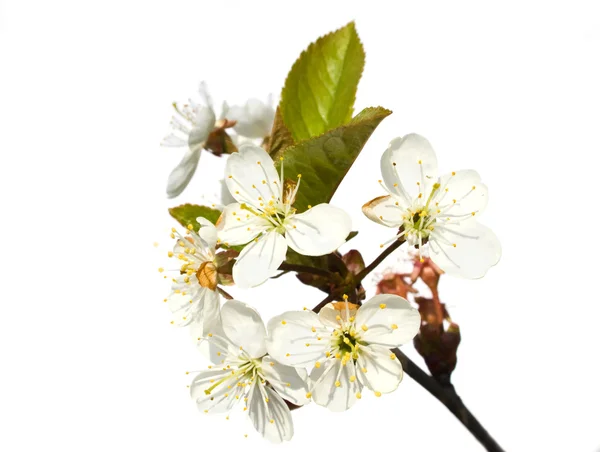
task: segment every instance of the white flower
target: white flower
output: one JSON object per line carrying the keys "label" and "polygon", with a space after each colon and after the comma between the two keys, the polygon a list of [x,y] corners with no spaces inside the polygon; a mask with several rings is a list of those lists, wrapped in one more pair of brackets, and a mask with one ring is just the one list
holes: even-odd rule
{"label": "white flower", "polygon": [[267,348],[269,354],[282,363],[297,367],[315,365],[310,375],[312,399],[318,404],[327,407],[333,411],[343,411],[349,408],[360,398],[363,385],[375,392],[376,396],[394,391],[402,379],[403,373],[401,364],[390,349],[408,342],[417,334],[420,324],[420,314],[404,299],[395,295],[376,295],[360,307],[347,302],[331,303],[322,309],[318,315],[311,311],[290,311],[274,318],[268,323],[269,337]]}
{"label": "white flower", "polygon": [[197,220],[201,226],[198,233],[188,230],[188,236],[182,236],[173,227],[171,235],[172,238],[177,238],[177,242],[169,256],[182,261],[182,265],[177,271],[177,276],[173,277],[172,292],[166,301],[173,314],[172,323],[179,326],[191,325],[191,332],[194,337],[200,337],[207,328],[211,328],[219,320],[220,297],[217,291],[217,269],[215,261],[216,256],[215,249],[217,237],[216,229],[211,222],[200,216]]}
{"label": "white flower", "polygon": [[283,398],[297,405],[304,405],[311,400],[306,396],[308,389],[306,371],[277,363],[267,354],[265,341],[266,331],[260,316],[254,309],[239,301],[229,300],[222,306],[222,330],[206,335],[206,340],[215,348],[219,349],[215,361],[219,368],[201,372],[196,376],[191,385],[191,395],[200,410],[208,414],[224,413],[229,411],[241,402],[245,402],[244,411],[248,411],[248,415],[256,430],[269,440],[276,443],[291,439],[293,435],[292,416]]}
{"label": "white flower", "polygon": [[301,182],[301,174],[296,184],[285,182],[282,164],[281,175],[278,175],[271,158],[262,148],[251,145],[244,145],[228,159],[226,167],[226,182],[231,194],[238,202],[230,205],[225,208],[217,224],[219,240],[227,245],[241,245],[249,243],[241,252],[233,268],[233,277],[236,285],[244,288],[257,286],[276,273],[278,268],[285,258],[288,246],[302,255],[317,256],[332,252],[345,242],[351,228],[351,218],[342,210],[324,203],[313,207],[300,214],[296,214],[292,205]]}
{"label": "white flower", "polygon": [[475,170],[464,170],[449,173],[438,178],[437,161],[436,156],[429,142],[423,137],[416,134],[410,134],[391,141],[381,160],[382,184],[389,195],[376,198],[363,206],[363,211],[368,218],[382,225],[401,228],[393,240],[404,236],[409,245],[418,247],[421,260],[423,255],[423,245],[428,244],[429,256],[446,273],[474,279],[484,276],[488,269],[496,264],[501,256],[501,246],[497,237],[490,229],[475,220],[487,205],[488,191]]}
{"label": "white flower", "polygon": [[275,115],[275,111],[272,105],[273,103],[271,96],[269,96],[266,103],[254,98],[248,100],[245,105],[241,106],[235,105],[227,108],[227,118],[236,122],[234,129],[238,135],[248,138],[257,139],[262,139],[270,135],[274,120]]}
{"label": "white flower", "polygon": [[189,103],[182,106],[172,103],[176,113],[172,118],[171,124],[172,132],[165,137],[161,145],[169,147],[183,147],[187,148],[182,160],[170,173],[167,184],[167,194],[169,198],[178,196],[186,187],[195,173],[201,153],[210,134],[216,126],[216,118],[211,99],[207,92],[206,85],[202,82],[199,89],[201,104],[189,98]]}

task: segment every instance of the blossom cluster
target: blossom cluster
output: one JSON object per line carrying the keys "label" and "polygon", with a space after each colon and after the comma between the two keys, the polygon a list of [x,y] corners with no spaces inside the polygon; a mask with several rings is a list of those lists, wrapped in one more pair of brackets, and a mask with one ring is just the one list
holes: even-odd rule
{"label": "blossom cluster", "polygon": [[[188,183],[197,166],[201,150],[208,146],[212,135],[233,127],[237,133],[236,150],[226,160],[225,185],[234,201],[224,207],[216,224],[203,217],[196,218],[199,228],[190,225],[183,234],[174,228],[171,235],[176,242],[169,256],[181,262],[172,281],[171,293],[167,298],[174,325],[189,327],[192,339],[213,364],[197,374],[190,386],[191,396],[201,411],[208,414],[227,413],[241,403],[256,430],[271,442],[281,442],[294,436],[290,405],[301,406],[312,401],[333,411],[346,411],[358,401],[366,388],[378,396],[394,391],[402,380],[403,368],[394,350],[415,338],[421,324],[419,312],[402,296],[387,294],[376,295],[363,303],[346,295],[334,295],[318,313],[309,310],[287,311],[269,320],[266,327],[255,308],[236,299],[223,300],[225,284],[247,289],[263,284],[278,273],[290,250],[302,256],[324,256],[336,252],[352,231],[350,214],[326,202],[299,211],[294,204],[304,185],[301,174],[285,174],[286,157],[276,163],[261,145],[270,134],[275,112],[269,104],[251,100],[243,107],[225,107],[218,120],[205,86],[201,88],[202,102],[177,106],[172,131],[163,144],[187,148],[183,159],[170,175],[167,187],[168,197],[178,196]],[[477,220],[487,204],[488,192],[478,173],[472,170],[453,171],[439,177],[436,156],[430,143],[421,135],[411,134],[392,140],[381,158],[381,185],[386,194],[365,203],[361,209],[373,222],[397,230],[387,243],[404,243],[417,250],[420,259],[429,258],[445,272],[467,278],[480,278],[500,259],[501,247],[493,232]],[[222,269],[233,262],[229,272]]]}

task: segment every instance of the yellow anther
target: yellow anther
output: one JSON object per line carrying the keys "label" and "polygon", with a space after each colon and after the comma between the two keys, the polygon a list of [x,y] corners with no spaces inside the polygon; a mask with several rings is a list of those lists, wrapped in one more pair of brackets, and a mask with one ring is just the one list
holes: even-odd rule
{"label": "yellow anther", "polygon": [[313,333],[316,332],[316,328],[314,327],[315,326],[311,327],[311,330]]}
{"label": "yellow anther", "polygon": [[341,321],[341,317],[338,315],[336,315],[336,319],[337,321]]}
{"label": "yellow anther", "polygon": [[257,161],[257,164],[259,165],[262,163],[259,161]]}
{"label": "yellow anther", "polygon": [[394,330],[398,329],[398,326],[396,324],[392,324],[391,327],[392,330]]}
{"label": "yellow anther", "polygon": [[288,357],[291,355],[288,353],[287,352],[285,356]]}
{"label": "yellow anther", "polygon": [[364,367],[360,370],[364,373],[367,373],[367,369]]}
{"label": "yellow anther", "polygon": [[262,180],[262,184],[266,184],[266,180]]}
{"label": "yellow anther", "polygon": [[273,362],[268,363],[271,365],[269,366],[273,366],[272,367],[276,364]]}
{"label": "yellow anther", "polygon": [[329,353],[331,352],[326,352],[325,355],[328,359],[329,358],[331,354]]}
{"label": "yellow anther", "polygon": [[275,422],[274,419],[271,419],[270,422],[272,424]]}
{"label": "yellow anther", "polygon": [[472,216],[475,216],[475,212],[471,212]]}
{"label": "yellow anther", "polygon": [[316,362],[315,365],[316,368],[320,368],[321,367],[321,363],[320,362]]}
{"label": "yellow anther", "polygon": [[303,175],[299,174],[298,173],[297,178],[301,178],[302,176]]}
{"label": "yellow anther", "polygon": [[354,382],[356,381],[356,377],[357,376],[353,375],[351,377],[350,375],[350,379],[349,377],[350,382]]}
{"label": "yellow anther", "polygon": [[454,245],[452,246],[456,248],[457,244],[456,246],[456,243],[451,244]]}
{"label": "yellow anther", "polygon": [[338,359],[342,358],[341,357],[341,352],[340,354],[339,352],[335,354],[335,358]]}
{"label": "yellow anther", "polygon": [[397,356],[393,353],[390,354],[390,359],[394,360],[396,357]]}
{"label": "yellow anther", "polygon": [[456,203],[456,199],[453,199],[453,203]]}
{"label": "yellow anther", "polygon": [[422,193],[419,193],[418,198],[422,198]]}
{"label": "yellow anther", "polygon": [[359,399],[361,399],[361,393],[359,392],[356,393],[356,398]]}
{"label": "yellow anther", "polygon": [[310,392],[306,393],[306,398],[311,398],[312,394],[313,393]]}
{"label": "yellow anther", "polygon": [[188,230],[192,231],[194,228],[194,226],[192,224],[188,224],[187,227]]}
{"label": "yellow anther", "polygon": [[305,346],[308,347],[310,346],[310,343],[306,343]]}
{"label": "yellow anther", "polygon": [[168,257],[173,257],[174,253],[171,251],[168,252]]}
{"label": "yellow anther", "polygon": [[385,309],[387,305],[384,303],[383,303],[379,305],[380,309]]}
{"label": "yellow anther", "polygon": [[158,267],[158,270],[160,273],[164,272],[164,268],[160,267],[159,269]]}
{"label": "yellow anther", "polygon": [[349,297],[348,296],[347,294],[343,294],[342,298],[343,298],[344,301],[347,301]]}
{"label": "yellow anther", "polygon": [[311,209],[312,207],[312,205],[308,205],[308,209]]}
{"label": "yellow anther", "polygon": [[421,164],[422,164],[422,160],[419,160],[418,163]]}
{"label": "yellow anther", "polygon": [[474,184],[472,187],[472,190],[475,190],[476,188],[476,187]]}
{"label": "yellow anther", "polygon": [[228,178],[231,179],[234,177],[231,175],[229,175]]}
{"label": "yellow anther", "polygon": [[335,384],[335,386],[339,388],[340,386],[341,388],[341,383],[340,381],[336,381]]}
{"label": "yellow anther", "polygon": [[267,403],[269,402],[269,398],[267,396],[265,399],[266,404]]}
{"label": "yellow anther", "polygon": [[361,329],[366,332],[368,329],[369,328],[365,325],[363,325],[362,324]]}
{"label": "yellow anther", "polygon": [[455,174],[457,173],[453,171],[451,174],[453,176],[457,175]]}
{"label": "yellow anther", "polygon": [[281,323],[283,325],[285,325],[287,322],[284,320],[282,320]]}

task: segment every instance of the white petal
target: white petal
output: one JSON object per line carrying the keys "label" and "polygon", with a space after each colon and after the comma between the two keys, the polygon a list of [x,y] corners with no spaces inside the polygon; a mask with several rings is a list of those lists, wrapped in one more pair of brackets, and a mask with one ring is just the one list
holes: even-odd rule
{"label": "white petal", "polygon": [[431,259],[443,270],[449,274],[470,279],[475,279],[483,277],[489,268],[497,264],[501,256],[501,245],[496,235],[487,227],[474,220],[470,220],[454,225],[436,225],[434,232],[430,238],[429,247]]}
{"label": "white petal", "polygon": [[270,356],[283,364],[300,367],[313,364],[317,361],[324,358],[326,352],[330,345],[331,332],[323,327],[316,312],[307,311],[289,311],[273,318],[269,321],[267,326],[269,333],[267,341],[267,350]]}
{"label": "white petal", "polygon": [[412,307],[409,302],[397,295],[381,294],[373,297],[361,306],[356,315],[355,324],[358,331],[362,331],[361,338],[367,342],[382,345],[391,348],[397,347],[412,340],[419,330],[421,319],[418,310]]}
{"label": "white petal", "polygon": [[473,170],[462,170],[444,175],[440,179],[440,188],[436,195],[431,201],[436,203],[436,208],[442,211],[445,217],[455,218],[474,213],[479,214],[484,210],[488,201],[488,189],[481,181],[479,174]]}
{"label": "white petal", "polygon": [[381,196],[374,199],[363,205],[362,210],[365,215],[374,222],[390,227],[399,227],[403,222],[403,216],[406,212],[406,209],[403,205],[403,199],[390,195],[386,196]]}
{"label": "white petal", "polygon": [[351,220],[348,214],[341,209],[332,206],[328,204],[319,204],[301,214],[295,215],[286,223],[286,238],[289,246],[300,254],[310,256],[318,256],[330,253],[334,251],[345,242],[345,240],[351,230]]}
{"label": "white petal", "polygon": [[262,138],[266,137],[270,134],[274,118],[275,112],[272,106],[257,99],[249,99],[244,106],[232,106],[229,110],[227,117],[231,120],[236,120],[237,124],[234,126],[234,130],[240,135],[250,138]]}
{"label": "white petal", "polygon": [[277,273],[279,267],[285,258],[287,250],[287,243],[284,237],[275,231],[271,231],[263,235],[255,241],[253,241],[244,248],[238,257],[233,267],[233,277],[235,284],[241,288],[248,288],[258,286]]}
{"label": "white petal", "polygon": [[237,203],[226,206],[217,222],[217,231],[220,242],[229,245],[242,245],[249,242],[270,227],[270,223],[266,220],[245,209]]}
{"label": "white petal", "polygon": [[[217,316],[218,314],[219,295],[209,289],[200,286],[196,284],[185,285],[183,291],[171,294],[167,299],[167,303],[173,315],[173,323],[179,326],[185,326],[194,323],[199,323],[204,326],[205,318],[205,309],[207,303],[211,306],[211,316],[215,312],[212,306],[217,305]],[[207,321],[212,320],[208,316]],[[178,284],[173,287],[180,287]]]}
{"label": "white petal", "polygon": [[194,125],[189,134],[188,140],[188,144],[191,150],[196,148],[200,149],[204,147],[204,145],[215,126],[216,117],[211,107],[198,106],[194,112]]}
{"label": "white petal", "polygon": [[309,390],[306,370],[284,365],[274,360],[271,356],[267,355],[262,359],[262,373],[265,378],[282,397],[287,400],[296,405],[304,405],[310,402],[310,398],[306,396]]}
{"label": "white petal", "polygon": [[363,384],[373,391],[384,393],[388,393],[393,391],[397,388],[403,377],[403,371],[401,363],[389,349],[385,347],[377,345],[370,345],[361,348],[357,363],[359,370],[359,376]]}
{"label": "white petal", "polygon": [[280,199],[281,196],[279,175],[275,169],[273,161],[263,148],[249,144],[245,144],[240,147],[238,152],[230,155],[226,164],[226,183],[232,196],[240,203],[247,203],[253,206],[259,206],[262,201],[268,201],[272,199]]}
{"label": "white petal", "polygon": [[421,193],[423,197],[428,197],[432,186],[437,180],[437,158],[428,140],[418,134],[410,134],[401,138],[397,138],[391,141],[381,160],[381,170],[383,179],[388,190],[402,198],[406,199],[407,204]]}
{"label": "white petal", "polygon": [[293,435],[293,426],[291,414],[286,404],[280,396],[272,389],[267,386],[264,386],[256,379],[252,385],[248,395],[248,399],[247,403],[249,416],[255,429],[266,439],[274,443],[279,443],[285,440],[290,440]]}
{"label": "white petal", "polygon": [[204,247],[209,249],[214,250],[217,240],[217,230],[215,226],[207,219],[199,216],[196,220],[200,225],[198,236],[202,239]]}
{"label": "white petal", "polygon": [[226,335],[236,346],[240,347],[253,358],[263,357],[266,353],[265,337],[266,339],[266,330],[262,320],[257,311],[244,303],[236,300],[230,300],[225,303],[221,309],[221,317],[223,330]]}
{"label": "white petal", "polygon": [[220,369],[214,370],[202,371],[195,377],[190,386],[190,393],[192,398],[196,403],[199,410],[207,412],[207,414],[216,414],[228,412],[242,399],[244,388],[237,385],[237,381],[234,377],[229,379],[211,389],[209,395],[205,392],[220,380],[231,375],[231,369]]}
{"label": "white petal", "polygon": [[357,400],[357,393],[360,393],[362,386],[356,374],[356,367],[351,359],[344,366],[342,359],[334,359],[329,359],[318,368],[316,366],[311,373],[310,377],[313,382],[311,393],[314,402],[321,406],[325,406],[332,411],[337,412],[344,411],[350,408]]}
{"label": "white petal", "polygon": [[169,176],[167,184],[167,194],[169,198],[177,197],[187,186],[194,174],[196,170],[200,156],[201,148],[197,147],[196,148],[187,150],[182,160],[172,171]]}
{"label": "white petal", "polygon": [[340,327],[341,322],[349,321],[350,318],[355,316],[357,312],[358,306],[348,302],[343,301],[339,302],[331,302],[324,306],[318,313],[319,318],[322,324],[329,326],[335,329]]}

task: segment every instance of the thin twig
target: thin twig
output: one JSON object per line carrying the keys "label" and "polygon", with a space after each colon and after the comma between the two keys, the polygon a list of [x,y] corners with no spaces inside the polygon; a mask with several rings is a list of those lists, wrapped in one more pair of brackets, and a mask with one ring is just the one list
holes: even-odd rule
{"label": "thin twig", "polygon": [[314,312],[319,313],[322,308],[330,302],[334,300],[335,296],[332,294],[329,295],[311,310]]}
{"label": "thin twig", "polygon": [[286,271],[293,271],[299,273],[307,273],[325,277],[329,279],[332,275],[332,273],[326,270],[313,267],[295,264],[283,263],[279,266],[279,270]]}
{"label": "thin twig", "polygon": [[404,237],[396,240],[390,245],[370,264],[366,267],[359,273],[355,276],[355,280],[357,284],[359,283],[372,271],[387,257],[394,251],[401,246],[405,242]]}

